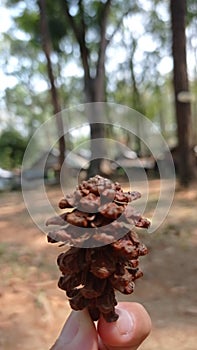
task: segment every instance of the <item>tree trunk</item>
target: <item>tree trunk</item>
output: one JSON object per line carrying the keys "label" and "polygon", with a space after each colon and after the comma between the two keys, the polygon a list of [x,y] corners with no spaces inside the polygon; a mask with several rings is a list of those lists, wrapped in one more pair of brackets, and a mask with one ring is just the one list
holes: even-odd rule
{"label": "tree trunk", "polygon": [[[131,77],[132,85],[132,94],[133,108],[134,108],[139,112],[143,114],[145,114],[145,110],[142,99],[141,100],[140,92],[138,88],[135,74],[134,67],[133,63],[136,46],[136,44],[134,41],[132,52],[131,50],[131,55],[129,64]],[[141,135],[143,131],[142,126],[139,121],[137,117],[136,119],[136,130],[137,134],[135,137],[135,151],[137,152],[138,156],[142,156],[143,154],[143,144],[141,140],[143,139],[143,135]]]}
{"label": "tree trunk", "polygon": [[46,1],[44,0],[38,0],[38,4],[40,12],[41,33],[43,50],[47,61],[47,68],[50,85],[51,96],[57,127],[58,132],[59,154],[59,170],[60,170],[63,164],[65,157],[65,152],[66,148],[65,146],[64,131],[63,122],[61,114],[61,109],[59,100],[58,93],[55,82],[55,77],[53,72],[53,68],[51,60],[51,47],[52,45],[47,21],[46,10]]}
{"label": "tree trunk", "polygon": [[[65,10],[65,13],[70,24],[80,49],[81,60],[84,73],[84,82],[85,102],[89,103],[100,102],[105,102],[105,55],[108,42],[106,38],[106,26],[111,4],[111,0],[107,0],[103,6],[103,7],[100,25],[100,37],[98,57],[96,65],[96,72],[95,76],[91,76],[90,69],[90,54],[87,46],[86,39],[87,26],[85,21],[84,4],[82,0],[79,1],[80,15],[79,23],[77,23],[70,13],[68,3],[62,0],[62,5]],[[95,115],[98,122],[99,118],[99,108],[95,105],[95,109],[92,104],[91,112],[89,118],[91,138],[91,157],[92,159],[88,171],[88,176],[92,176],[98,173],[101,173],[101,169],[102,157],[99,158],[99,153],[103,155],[104,146],[102,141],[94,148],[94,139],[104,139],[104,125],[101,123],[95,123]]]}
{"label": "tree trunk", "polygon": [[[95,123],[94,118],[96,114],[97,116],[96,120],[99,121],[99,113],[103,113],[95,102],[105,102],[105,59],[106,49],[120,26],[124,17],[130,12],[129,8],[120,19],[109,39],[106,38],[106,31],[112,0],[107,0],[104,2],[100,2],[100,9],[102,13],[100,13],[99,30],[100,31],[99,36],[100,37],[98,53],[98,57],[95,68],[96,72],[95,76],[92,76],[90,68],[90,52],[86,40],[86,36],[88,28],[85,11],[85,1],[81,0],[78,1],[79,11],[77,18],[70,13],[69,1],[61,0],[62,6],[64,12],[79,46],[82,65],[84,73],[84,83],[85,101],[88,103],[95,103],[95,111],[93,107],[89,118],[91,134],[91,147],[92,159],[89,169],[88,176],[96,175],[94,174],[101,172],[101,166],[105,148],[104,141],[99,144],[97,142],[97,148],[93,147],[95,139],[104,139],[105,135],[105,125],[101,123]],[[100,150],[101,158],[96,158],[99,154],[99,148]]]}
{"label": "tree trunk", "polygon": [[[88,78],[84,76],[85,96],[87,103],[94,103],[89,110],[89,117],[88,115],[90,126],[90,133],[91,155],[91,161],[88,170],[88,177],[94,176],[97,174],[105,175],[102,172],[101,168],[103,157],[105,153],[104,149],[105,127],[102,123],[97,123],[100,119],[100,113],[102,113],[102,110],[100,110],[99,105],[95,102],[105,102],[105,69],[103,65],[102,70],[100,68],[99,76],[94,78]],[[103,139],[99,142],[94,141],[99,139]]]}
{"label": "tree trunk", "polygon": [[174,75],[173,79],[174,87],[175,101],[175,105],[177,125],[178,146],[179,152],[179,160],[178,169],[180,180],[181,185],[187,187],[194,176],[194,168],[192,159],[191,144],[191,109],[190,100],[182,102],[180,98],[180,92],[189,92],[189,87],[187,71],[186,54],[186,42],[185,27],[186,5],[186,0],[171,0],[170,4],[171,12],[172,38],[172,50],[174,69],[173,71]]}

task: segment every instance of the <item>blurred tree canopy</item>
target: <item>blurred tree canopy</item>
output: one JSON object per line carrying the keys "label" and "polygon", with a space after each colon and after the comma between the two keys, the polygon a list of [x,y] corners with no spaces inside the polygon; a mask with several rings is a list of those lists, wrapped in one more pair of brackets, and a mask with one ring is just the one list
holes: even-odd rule
{"label": "blurred tree canopy", "polygon": [[0,167],[11,170],[15,168],[20,167],[24,154],[26,148],[28,143],[27,139],[21,135],[18,131],[13,128],[11,128],[3,131],[0,137]]}
{"label": "blurred tree canopy", "polygon": [[[61,0],[57,2],[46,0],[32,0],[28,1],[18,0],[4,0],[9,9],[13,20],[10,28],[3,38],[4,42],[2,65],[5,74],[15,77],[17,83],[12,87],[6,89],[5,98],[8,111],[14,113],[23,118],[28,137],[38,125],[58,110],[70,105],[84,102],[107,101],[121,103],[136,109],[155,121],[171,147],[177,143],[177,121],[174,117],[172,91],[172,53],[171,49],[172,41],[170,7],[170,2],[164,2],[160,0],[136,0],[132,2],[113,0],[92,1],[86,0]],[[190,73],[190,86],[193,92],[197,90],[197,46],[196,41],[197,5],[196,0],[187,0],[184,14],[187,31],[187,45],[194,68]],[[91,129],[91,138],[104,136],[102,128],[95,130],[93,125]],[[195,113],[197,109],[195,100],[192,106],[192,121],[197,125]],[[52,96],[51,102],[48,92],[52,95],[52,89],[56,96],[56,103]],[[43,8],[46,28],[42,29]],[[48,51],[46,56],[46,46]],[[52,71],[52,81],[50,75]]]}
{"label": "blurred tree canopy", "polygon": [[[60,95],[60,103],[63,108],[70,103],[77,103],[85,101],[93,101],[118,100],[117,102],[123,103],[145,112],[156,86],[162,86],[166,79],[160,74],[159,66],[160,62],[169,52],[169,22],[166,5],[161,6],[161,2],[153,0],[147,2],[149,9],[144,8],[142,1],[135,1],[131,4],[127,1],[85,1],[60,1],[56,3],[46,0],[46,11],[51,43],[51,58],[56,86]],[[39,90],[39,85],[45,85],[45,90],[49,84],[47,76],[47,68],[42,46],[42,37],[38,2],[32,0],[27,2],[12,0],[5,1],[12,12],[14,21],[13,25],[5,36],[9,47],[9,55],[8,60],[11,64],[10,57],[14,57],[16,65],[12,64],[12,71],[7,74],[14,74],[18,80],[20,75],[20,83],[30,87],[30,92]],[[154,118],[156,113],[151,113],[149,117]],[[151,47],[145,45],[147,39]],[[111,70],[111,61],[115,68]],[[120,95],[124,90],[124,98]],[[116,63],[114,64],[114,56],[116,56]],[[163,10],[166,15],[161,16]],[[77,78],[74,72],[77,71]]]}

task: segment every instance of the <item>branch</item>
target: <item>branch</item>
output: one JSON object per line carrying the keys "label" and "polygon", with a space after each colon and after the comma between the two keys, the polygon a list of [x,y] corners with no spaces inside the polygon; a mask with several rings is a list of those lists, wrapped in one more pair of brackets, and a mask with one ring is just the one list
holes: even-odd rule
{"label": "branch", "polygon": [[91,77],[90,76],[89,63],[89,51],[86,45],[85,39],[86,29],[84,18],[84,12],[82,0],[79,1],[80,12],[82,13],[81,22],[80,20],[81,24],[80,29],[77,25],[74,19],[71,15],[69,11],[68,2],[64,0],[62,2],[63,8],[65,11],[66,18],[67,18],[70,24],[71,28],[78,43],[80,48],[82,63],[84,69],[84,73],[87,78]]}
{"label": "branch", "polygon": [[128,9],[122,16],[116,26],[116,27],[108,40],[106,37],[106,34],[107,20],[109,13],[111,4],[111,0],[108,0],[105,4],[105,5],[102,16],[101,27],[101,38],[100,42],[98,59],[97,66],[97,77],[99,74],[99,72],[102,68],[104,64],[106,48],[111,42],[113,38],[120,28],[120,27],[125,16],[127,16],[131,10],[131,8]]}
{"label": "branch", "polygon": [[129,14],[132,9],[130,7],[122,16],[117,24],[117,25],[110,37],[107,41],[107,46],[110,44],[113,38],[118,31],[119,30],[124,18]]}
{"label": "branch", "polygon": [[60,110],[58,95],[55,82],[55,78],[54,74],[53,67],[51,60],[52,43],[48,25],[46,13],[46,1],[44,0],[39,0],[37,1],[38,5],[40,14],[40,22],[41,32],[42,46],[45,56],[47,62],[47,66],[48,76],[50,83],[51,87],[52,101],[54,109],[55,114],[59,112]]}
{"label": "branch", "polygon": [[107,20],[109,15],[111,3],[111,0],[107,0],[106,4],[105,2],[104,8],[102,14],[100,30],[100,41],[99,48],[97,66],[96,71],[96,75],[98,78],[100,70],[104,69],[105,55],[107,44],[106,34]]}

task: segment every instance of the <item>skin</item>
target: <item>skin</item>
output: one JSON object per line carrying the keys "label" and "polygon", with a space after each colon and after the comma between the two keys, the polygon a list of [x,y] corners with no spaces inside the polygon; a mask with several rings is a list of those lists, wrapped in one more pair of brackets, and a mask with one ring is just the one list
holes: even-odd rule
{"label": "skin", "polygon": [[128,302],[120,302],[117,307],[116,310],[119,315],[119,318],[116,322],[108,323],[102,318],[98,321],[97,326],[95,324],[90,318],[87,310],[80,311],[72,311],[61,332],[59,337],[50,350],[136,350],[151,331],[151,321],[147,312],[141,304]]}

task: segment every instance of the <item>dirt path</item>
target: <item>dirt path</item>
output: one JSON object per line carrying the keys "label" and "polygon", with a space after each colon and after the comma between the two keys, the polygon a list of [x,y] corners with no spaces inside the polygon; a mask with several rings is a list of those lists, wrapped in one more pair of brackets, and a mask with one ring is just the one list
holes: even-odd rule
{"label": "dirt path", "polygon": [[[7,194],[0,194],[0,257],[1,271],[0,302],[2,306],[0,310],[0,350],[11,350],[15,349],[25,350],[48,349],[58,334],[62,324],[70,311],[64,293],[57,288],[57,282],[59,274],[56,264],[56,258],[62,249],[55,246],[47,244],[45,235],[40,232],[33,223],[26,211],[21,194],[16,192]],[[150,254],[142,259],[141,264],[145,276],[137,283],[135,293],[128,298],[118,295],[119,300],[129,300],[138,301],[145,305],[151,316],[153,323],[153,330],[150,336],[140,348],[142,350],[195,350],[197,339],[196,331],[197,309],[197,281],[196,277],[197,269],[196,251],[197,241],[196,208],[197,200],[197,185],[186,193],[182,191],[177,192],[169,215],[158,232],[149,236],[142,234],[141,239],[149,246]],[[61,198],[59,192],[51,188],[50,195],[53,200]],[[157,181],[152,181],[151,186],[154,200],[154,196],[158,189]]]}

